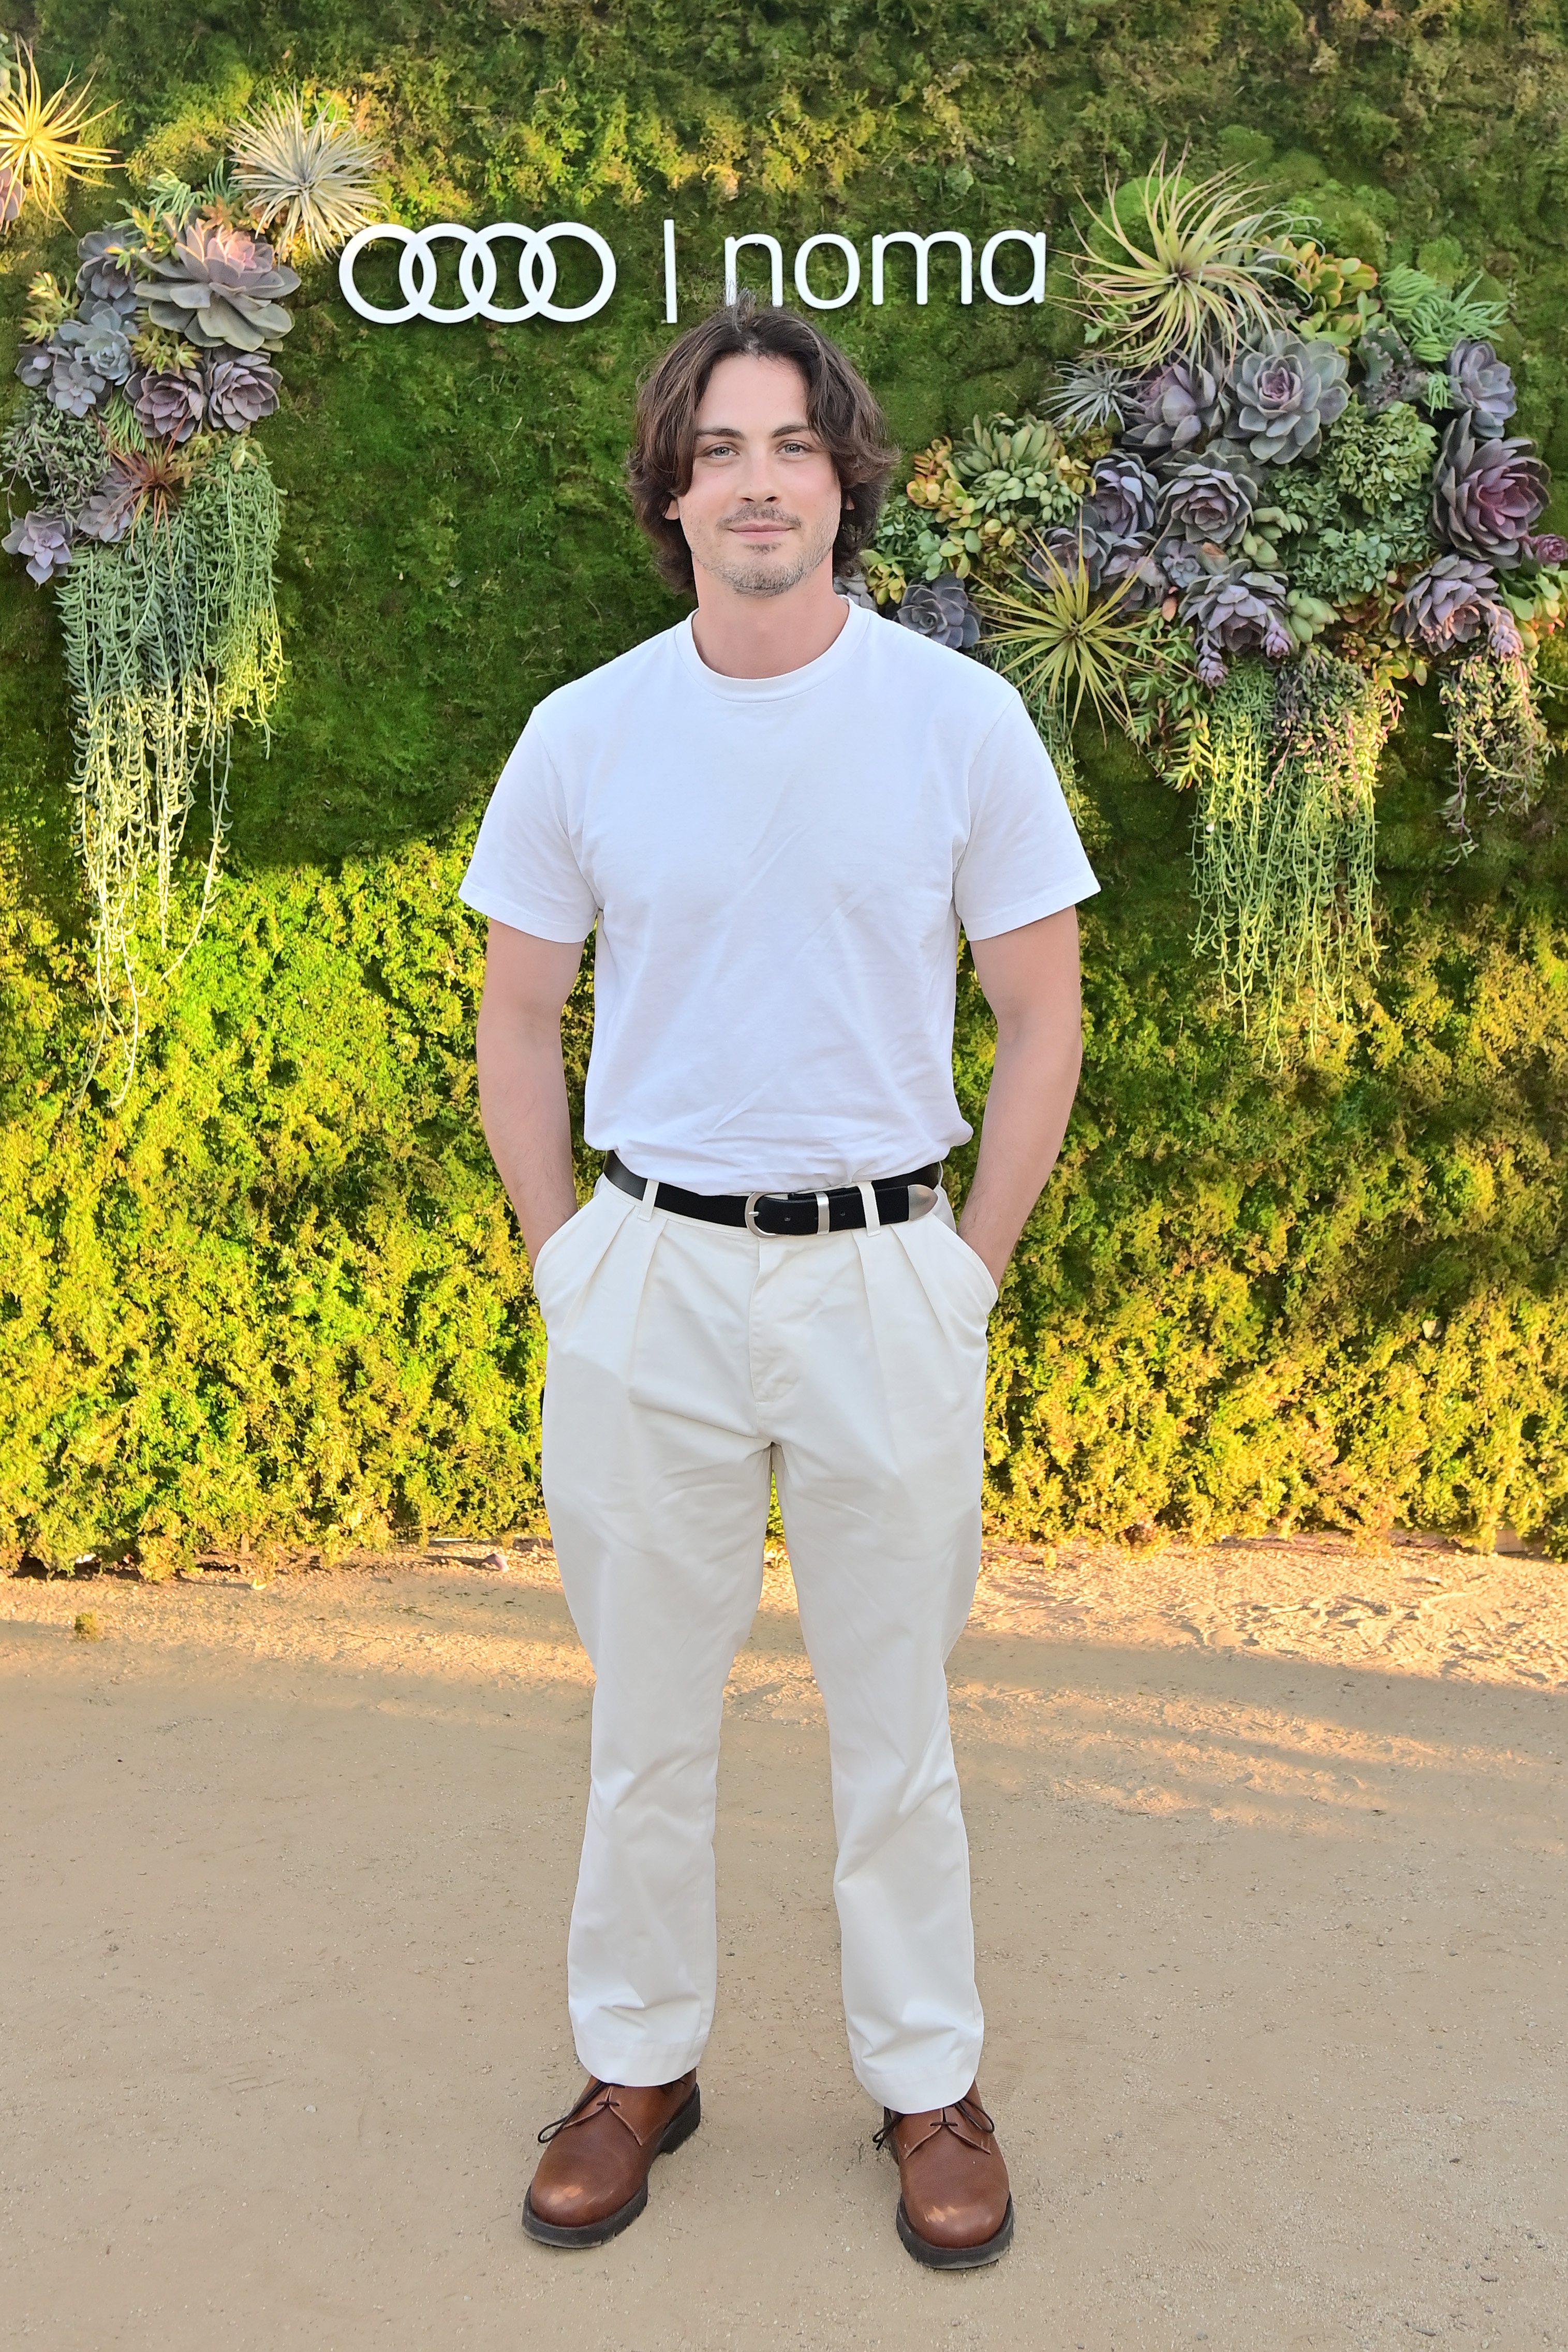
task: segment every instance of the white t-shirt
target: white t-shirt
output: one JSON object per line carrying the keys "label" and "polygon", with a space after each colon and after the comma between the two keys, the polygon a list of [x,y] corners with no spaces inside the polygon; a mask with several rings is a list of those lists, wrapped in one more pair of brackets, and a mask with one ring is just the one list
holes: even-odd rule
{"label": "white t-shirt", "polygon": [[992,671],[854,605],[835,644],[813,662],[780,677],[742,680],[714,673],[697,654],[689,619],[552,694],[537,706],[497,783],[460,893],[470,907],[539,939],[573,943],[597,923],[595,1028],[585,1100],[585,1138],[641,1174],[707,1192],[836,1186],[912,1171],[970,1136],[952,1091],[952,1052],[959,926],[982,940],[1059,910],[1098,889],[1049,761],[1017,692]]}

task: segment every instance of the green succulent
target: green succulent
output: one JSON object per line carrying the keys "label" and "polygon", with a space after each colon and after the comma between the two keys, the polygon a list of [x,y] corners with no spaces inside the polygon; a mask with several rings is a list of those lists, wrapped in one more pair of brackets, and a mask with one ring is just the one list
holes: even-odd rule
{"label": "green succulent", "polygon": [[951,464],[982,515],[1010,520],[1022,510],[1047,521],[1064,520],[1075,511],[1087,488],[1087,469],[1067,453],[1059,434],[1050,423],[1029,415],[1017,421],[997,414],[985,424],[976,415],[968,437],[952,448]]}
{"label": "green succulent", "polygon": [[1405,266],[1392,270],[1383,281],[1380,289],[1384,306],[1405,335],[1415,358],[1430,362],[1444,362],[1458,341],[1493,339],[1507,320],[1507,302],[1474,297],[1479,276],[1457,294],[1420,269]]}
{"label": "green succulent", "polygon": [[1341,604],[1371,594],[1390,584],[1400,569],[1425,562],[1433,547],[1426,499],[1418,494],[1389,504],[1373,520],[1345,518],[1338,524],[1318,529],[1304,539],[1290,559],[1291,586],[1309,596]]}
{"label": "green succulent", "polygon": [[914,505],[903,494],[893,494],[883,506],[872,547],[867,551],[867,577],[880,602],[901,597],[905,582],[935,579],[946,569],[957,569],[956,555],[967,553],[944,528],[935,524],[930,510]]}
{"label": "green succulent", "polygon": [[1354,400],[1327,433],[1322,469],[1340,489],[1371,514],[1378,515],[1403,494],[1427,481],[1437,444],[1437,433],[1408,403],[1395,402],[1375,413]]}
{"label": "green succulent", "polygon": [[21,334],[23,341],[41,344],[47,342],[55,330],[76,312],[76,299],[61,289],[50,272],[43,271],[35,275],[28,286],[28,311],[22,322]]}

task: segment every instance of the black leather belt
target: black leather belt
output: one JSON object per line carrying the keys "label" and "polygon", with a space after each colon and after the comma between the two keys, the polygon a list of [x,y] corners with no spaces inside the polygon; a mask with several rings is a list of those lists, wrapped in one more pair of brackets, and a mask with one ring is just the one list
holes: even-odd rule
{"label": "black leather belt", "polygon": [[[864,1197],[858,1185],[827,1191],[707,1195],[660,1181],[653,1204],[679,1215],[769,1235],[807,1235],[864,1227],[868,1222]],[[942,1173],[942,1162],[933,1162],[911,1173],[872,1184],[880,1223],[898,1223],[923,1214],[932,1206]],[[645,1196],[647,1180],[638,1177],[612,1150],[603,1173],[619,1190],[640,1199]]]}

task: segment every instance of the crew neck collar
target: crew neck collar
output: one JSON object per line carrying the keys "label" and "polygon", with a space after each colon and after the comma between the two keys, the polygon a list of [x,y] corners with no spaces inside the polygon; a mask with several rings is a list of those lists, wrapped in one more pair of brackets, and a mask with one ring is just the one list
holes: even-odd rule
{"label": "crew neck collar", "polygon": [[752,703],[778,699],[808,691],[829,680],[837,668],[853,656],[862,643],[866,627],[874,624],[877,616],[862,606],[848,602],[847,617],[833,643],[823,653],[800,667],[770,677],[739,678],[718,672],[705,664],[694,643],[693,615],[689,614],[670,632],[679,661],[710,693],[729,701]]}

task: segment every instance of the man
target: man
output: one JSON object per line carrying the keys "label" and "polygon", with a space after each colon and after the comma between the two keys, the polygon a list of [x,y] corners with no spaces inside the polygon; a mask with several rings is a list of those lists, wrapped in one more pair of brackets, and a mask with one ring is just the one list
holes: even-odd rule
{"label": "man", "polygon": [[[712,1831],[722,1687],[758,1604],[771,1481],[776,1482],[802,1622],[830,1734],[844,2000],[852,2062],[900,2161],[899,2234],[917,2260],[942,2268],[994,2261],[1013,2234],[1007,2172],[976,2084],[983,2018],[974,1985],[967,1849],[949,1731],[944,1661],[969,1612],[978,1568],[986,1320],[1010,1254],[1061,1145],[1081,1053],[1075,903],[1097,888],[1048,761],[1016,691],[987,669],[838,596],[833,570],[869,541],[893,460],[880,411],[844,356],[804,319],[742,301],[682,336],[643,389],[628,477],[665,580],[697,598],[681,624],[543,700],[498,782],[462,892],[491,922],[478,1052],[485,1131],[522,1228],[548,1338],[542,1484],[565,1595],[596,1674],[587,1823],[568,1948],[569,2009],[588,2086],[546,2142],[524,2209],[528,2232],[556,2247],[600,2244],[643,2210],[652,2161],[694,2131],[717,1973]],[[959,925],[997,1021],[997,1049],[975,1178],[958,1229],[940,1182],[942,1154],[967,1137],[951,1078]],[[592,1199],[577,1207],[559,1023],[585,937],[596,921],[595,1026],[586,1091],[585,1136],[611,1155]]]}

